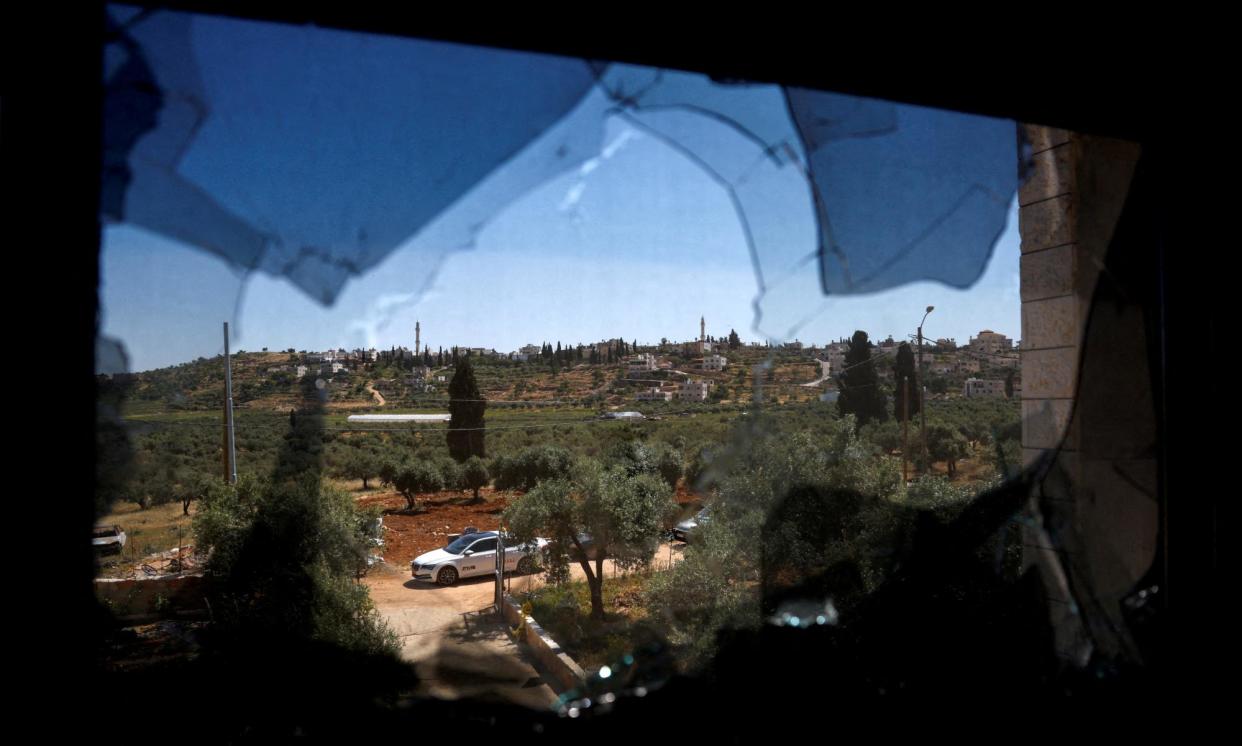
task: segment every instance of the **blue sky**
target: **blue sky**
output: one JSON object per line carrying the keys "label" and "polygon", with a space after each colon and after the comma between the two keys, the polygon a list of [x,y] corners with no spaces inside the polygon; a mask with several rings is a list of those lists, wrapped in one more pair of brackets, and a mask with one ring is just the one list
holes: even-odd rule
{"label": "blue sky", "polygon": [[[925,281],[870,295],[823,297],[814,264],[777,288],[782,318],[769,317],[757,327],[754,303],[758,290],[749,252],[728,194],[694,164],[656,138],[614,118],[608,122],[600,152],[581,167],[550,180],[501,210],[483,227],[471,249],[447,254],[426,291],[410,278],[423,277],[442,253],[433,224],[364,276],[351,280],[331,308],[310,299],[286,280],[259,273],[244,278],[216,258],[133,227],[115,225],[105,230],[101,290],[103,332],[125,343],[133,371],[160,367],[221,352],[220,322],[234,322],[234,350],[412,345],[414,321],[421,321],[423,342],[432,346],[473,345],[508,351],[528,343],[585,342],[620,336],[645,342],[696,337],[699,316],[706,316],[709,335],[724,336],[733,328],[745,339],[790,338],[821,344],[864,328],[874,338],[912,334],[927,305],[937,306],[923,329],[928,337],[954,337],[961,343],[984,327],[1020,337],[1016,206],[1011,206],[1007,226],[981,279],[965,291]],[[774,191],[773,199],[793,205],[786,241],[812,251],[813,226],[804,195]]]}

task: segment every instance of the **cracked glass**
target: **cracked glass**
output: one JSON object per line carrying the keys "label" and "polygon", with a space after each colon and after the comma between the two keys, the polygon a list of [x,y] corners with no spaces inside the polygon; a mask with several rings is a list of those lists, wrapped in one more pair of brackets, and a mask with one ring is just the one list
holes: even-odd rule
{"label": "cracked glass", "polygon": [[[948,621],[962,611],[946,597],[974,598],[1016,633],[1029,629],[1005,616],[1028,584],[1047,607],[1023,612],[1052,627],[1056,657],[1084,670],[1099,648],[1135,647],[1122,627],[1150,607],[1141,561],[1109,575],[1110,611],[1100,607],[1101,578],[1074,556],[1082,539],[1055,505],[1066,461],[1028,449],[1020,349],[1009,336],[985,328],[967,344],[934,336],[934,306],[916,300],[896,323],[879,303],[873,324],[900,332],[869,339],[851,303],[921,283],[946,298],[980,283],[1003,244],[1016,248],[1021,176],[1038,169],[1039,144],[1015,121],[790,86],[718,81],[699,73],[417,39],[109,5],[105,58],[101,328],[95,355],[101,386],[98,512],[113,518],[178,505],[162,534],[143,530],[106,570],[118,583],[156,580],[199,568],[220,583],[204,597],[253,600],[252,615],[213,608],[197,625],[263,636],[280,627],[297,637],[403,657],[417,674],[401,690],[434,697],[495,693],[487,681],[444,691],[434,672],[492,666],[507,672],[509,701],[576,720],[715,666],[729,671],[727,636],[763,629],[839,636],[841,685],[881,691],[919,678],[873,646],[898,645],[891,622],[904,588],[948,584],[928,611]],[[490,595],[491,568],[434,550],[471,531],[513,530],[501,597]],[[750,316],[727,334],[693,309],[705,298],[744,297]],[[961,655],[1001,679],[1043,671],[1044,658],[989,664]],[[258,575],[255,566],[277,567],[306,587],[302,595]],[[428,634],[456,641],[455,652],[419,649]],[[291,538],[291,529],[322,528],[318,545]],[[419,593],[464,599],[451,614]],[[541,323],[551,330],[538,344],[519,345]],[[133,623],[163,610],[116,611]],[[505,333],[506,350],[475,343]],[[556,216],[544,224],[528,217],[537,208]],[[235,340],[227,357],[220,321]],[[1058,409],[1054,436],[1069,427]]]}

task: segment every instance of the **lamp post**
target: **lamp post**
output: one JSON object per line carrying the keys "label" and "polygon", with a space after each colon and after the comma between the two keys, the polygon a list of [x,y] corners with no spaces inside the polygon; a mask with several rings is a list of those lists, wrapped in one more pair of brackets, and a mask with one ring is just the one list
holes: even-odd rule
{"label": "lamp post", "polygon": [[926,420],[924,394],[921,376],[923,362],[922,353],[922,344],[923,340],[922,329],[927,316],[934,310],[934,306],[930,305],[926,307],[926,312],[918,327],[917,335],[918,347],[918,356],[916,368],[916,386],[919,392],[920,398],[919,404],[921,420],[920,431],[923,448],[924,466],[925,470],[929,468],[929,458],[926,435]]}

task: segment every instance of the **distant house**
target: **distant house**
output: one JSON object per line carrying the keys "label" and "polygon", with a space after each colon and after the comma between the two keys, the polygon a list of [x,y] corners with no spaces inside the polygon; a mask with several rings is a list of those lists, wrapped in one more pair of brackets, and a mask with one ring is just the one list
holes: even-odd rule
{"label": "distant house", "polygon": [[296,368],[296,374],[299,379],[305,376],[309,369],[307,365],[297,365]]}
{"label": "distant house", "polygon": [[711,387],[711,382],[707,381],[686,381],[680,385],[677,394],[678,399],[682,401],[706,401]]}
{"label": "distant house", "polygon": [[963,387],[963,394],[966,398],[987,397],[1005,397],[1005,382],[1000,380],[991,380],[972,378],[967,378]]}
{"label": "distant house", "polygon": [[639,392],[635,398],[639,401],[671,401],[675,393],[671,390],[666,390],[659,387],[653,387]]}
{"label": "distant house", "polygon": [[826,345],[824,356],[828,361],[832,370],[840,370],[844,367],[846,354],[848,348],[848,344],[844,342],[836,342]]}
{"label": "distant house", "polygon": [[728,362],[725,356],[718,354],[705,356],[698,365],[701,370],[708,371],[723,371],[727,366]]}
{"label": "distant house", "polygon": [[976,373],[980,371],[982,366],[980,361],[976,358],[964,356],[959,356],[955,364],[955,372],[962,373]]}
{"label": "distant house", "polygon": [[654,371],[658,369],[656,357],[650,353],[644,353],[631,357],[627,362],[627,375],[632,376]]}
{"label": "distant house", "polygon": [[1004,335],[986,329],[979,332],[979,336],[970,338],[969,347],[973,352],[993,355],[1004,352],[1008,352],[1013,349],[1013,341]]}

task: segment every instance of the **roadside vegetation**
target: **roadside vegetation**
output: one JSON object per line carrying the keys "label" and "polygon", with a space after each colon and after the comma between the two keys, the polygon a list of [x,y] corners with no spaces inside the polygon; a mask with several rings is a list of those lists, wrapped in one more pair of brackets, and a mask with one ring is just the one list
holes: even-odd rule
{"label": "roadside vegetation", "polygon": [[[890,579],[927,525],[946,525],[987,488],[1016,473],[1021,456],[1019,403],[1003,399],[929,398],[925,403],[927,459],[919,419],[911,418],[907,440],[891,410],[892,377],[864,375],[850,382],[858,392],[882,392],[822,403],[796,383],[818,377],[817,364],[782,350],[767,367],[734,366],[719,376],[716,402],[642,406],[659,420],[598,420],[606,388],[627,387],[607,364],[563,366],[458,360],[458,389],[473,406],[453,413],[470,437],[450,442],[446,425],[362,427],[348,424],[340,390],[319,396],[309,384],[274,379],[277,392],[248,388],[285,408],[240,407],[235,417],[239,485],[223,485],[220,413],[199,396],[214,373],[211,360],[125,381],[101,381],[100,448],[110,457],[98,483],[100,515],[130,531],[133,553],[176,546],[172,533],[192,525],[199,551],[209,552],[217,625],[241,637],[276,635],[283,626],[302,638],[368,654],[389,654],[396,643],[379,622],[358,578],[366,569],[373,527],[380,502],[410,516],[492,500],[497,519],[520,539],[550,538],[542,563],[550,584],[528,597],[536,616],[583,665],[595,666],[658,638],[688,670],[710,664],[721,630],[756,628],[796,595],[831,598],[837,613],[848,614]],[[713,511],[674,566],[657,571],[650,566],[653,551],[672,525],[704,503]],[[1017,539],[1009,530],[979,549],[979,563],[1001,563],[1012,575]],[[434,396],[401,397],[382,411],[445,411],[448,385]],[[572,382],[561,401],[547,396],[522,403],[514,397],[549,394],[546,378]],[[764,402],[724,400],[754,390],[753,374],[772,389]],[[249,369],[298,360],[298,353],[264,353]],[[581,568],[585,581],[571,582],[570,567]],[[902,480],[903,446],[912,480]],[[506,398],[493,404],[490,392],[503,389]],[[866,424],[849,409],[867,408]],[[461,493],[450,502],[436,496],[443,492]]]}

